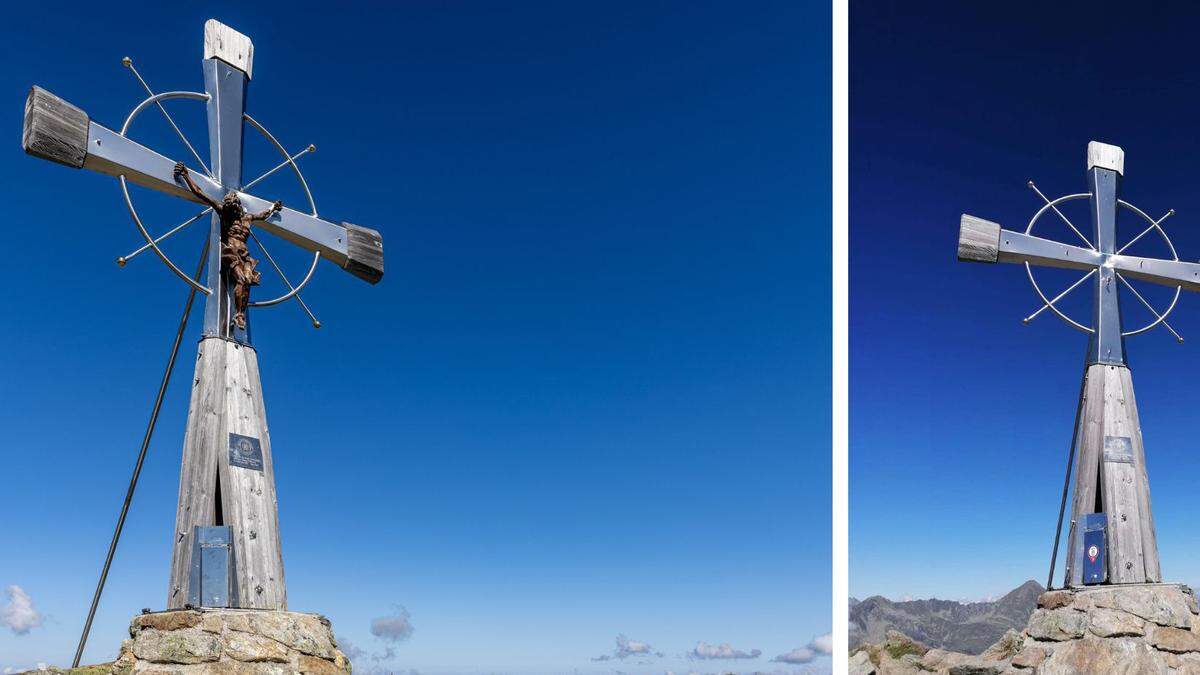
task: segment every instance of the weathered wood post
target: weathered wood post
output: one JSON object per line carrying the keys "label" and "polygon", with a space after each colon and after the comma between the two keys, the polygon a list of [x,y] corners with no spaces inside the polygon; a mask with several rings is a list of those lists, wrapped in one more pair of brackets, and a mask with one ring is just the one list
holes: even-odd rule
{"label": "weathered wood post", "polygon": [[[999,224],[964,214],[960,222],[958,260],[984,263],[1007,262],[1024,264],[1043,306],[1025,319],[1026,323],[1048,309],[1069,324],[1090,334],[1073,453],[1078,468],[1074,482],[1065,580],[1070,585],[1084,584],[1084,560],[1106,559],[1106,582],[1124,584],[1162,581],[1145,461],[1144,445],[1130,371],[1126,361],[1125,338],[1162,325],[1182,343],[1182,339],[1166,320],[1182,290],[1200,291],[1200,265],[1180,261],[1161,224],[1173,211],[1156,221],[1118,196],[1124,172],[1124,153],[1119,147],[1092,141],[1087,152],[1087,191],[1050,200],[1029,183],[1045,203],[1023,232],[1003,229]],[[1076,321],[1055,306],[1062,298],[1094,276],[1093,319],[1091,327]],[[1046,296],[1034,277],[1032,266],[1050,266],[1087,272],[1053,299]],[[1083,247],[1033,236],[1032,231],[1039,218],[1053,211],[1083,242]],[[1089,515],[1102,513],[1106,516],[1106,556],[1083,549],[1083,527]],[[1147,308],[1154,320],[1131,331],[1123,325],[1119,291],[1123,289]],[[1149,258],[1125,254],[1125,250],[1150,232],[1158,231],[1171,253],[1171,259]],[[1089,201],[1095,244],[1061,212],[1059,205],[1084,198]],[[1146,281],[1175,288],[1175,299],[1165,311],[1156,310],[1129,281]],[[1117,213],[1123,209],[1142,219],[1148,225],[1122,246],[1117,245]]]}

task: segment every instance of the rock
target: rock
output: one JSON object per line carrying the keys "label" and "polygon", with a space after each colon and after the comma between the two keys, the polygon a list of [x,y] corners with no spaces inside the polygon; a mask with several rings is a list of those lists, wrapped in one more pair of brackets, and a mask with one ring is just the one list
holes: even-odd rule
{"label": "rock", "polygon": [[339,668],[329,661],[322,659],[306,655],[301,655],[298,661],[298,665],[300,673],[319,675],[344,675],[351,672],[349,668]]}
{"label": "rock", "polygon": [[201,622],[200,626],[202,630],[212,633],[221,633],[224,628],[224,623],[219,615],[211,613],[204,613]]}
{"label": "rock", "polygon": [[870,660],[868,653],[866,649],[855,652],[849,659],[848,675],[876,675],[877,672],[875,667]]}
{"label": "rock", "polygon": [[1166,651],[1178,654],[1190,652],[1200,652],[1200,636],[1190,631],[1170,627],[1156,626],[1149,636],[1150,643],[1159,650]]}
{"label": "rock", "polygon": [[154,663],[187,665],[215,661],[221,656],[221,641],[216,637],[206,633],[192,629],[166,631],[150,628],[140,629],[134,640],[131,650],[137,659]]}
{"label": "rock", "polygon": [[112,663],[110,671],[112,675],[128,675],[132,670],[136,663],[136,658],[132,652],[133,639],[127,639],[122,641],[121,646],[117,660]]}
{"label": "rock", "polygon": [[1091,637],[1057,646],[1050,655],[1037,669],[1038,675],[1075,675],[1109,673],[1119,673],[1123,675],[1167,675],[1169,668],[1163,656],[1146,643],[1135,638],[1103,639]]}
{"label": "rock", "polygon": [[94,672],[71,671],[65,675],[292,675],[299,673],[337,674],[344,675],[351,672],[351,663],[337,647],[329,620],[321,615],[280,611],[206,608],[199,610],[154,613],[136,617],[130,622],[131,639],[124,642],[118,660]]}
{"label": "rock", "polygon": [[1001,675],[1005,669],[1004,665],[1000,664],[983,662],[977,662],[957,665],[952,667],[947,671],[949,675]]}
{"label": "rock", "polygon": [[1046,657],[1046,651],[1040,647],[1030,645],[1025,647],[1012,658],[1011,665],[1017,668],[1036,668]]}
{"label": "rock", "polygon": [[961,654],[941,649],[929,649],[921,660],[920,665],[923,670],[934,672],[947,669],[953,665],[957,665],[959,657],[966,656]]}
{"label": "rock", "polygon": [[286,663],[290,661],[287,647],[271,639],[253,634],[232,632],[225,640],[224,653],[237,661],[246,662],[265,662]]}
{"label": "rock", "polygon": [[922,671],[941,673],[948,673],[952,675],[998,675],[1002,673],[1007,663],[1007,657],[998,659],[982,655],[970,655],[938,649],[933,649],[928,651],[920,661],[919,666]]}
{"label": "rock", "polygon": [[1022,649],[1024,642],[1024,637],[1019,633],[1014,630],[1009,629],[998,641],[982,653],[980,656],[986,659],[999,661],[1009,659]]}
{"label": "rock", "polygon": [[1142,587],[1107,588],[1103,590],[1086,592],[1079,595],[1085,596],[1098,608],[1118,609],[1130,613],[1159,625],[1188,629],[1191,625],[1192,613],[1188,606],[1185,594],[1181,592],[1178,586],[1170,585]]}
{"label": "rock", "polygon": [[887,638],[883,645],[884,651],[893,659],[899,660],[906,655],[916,655],[918,658],[926,654],[928,647],[910,638],[906,635],[898,631],[892,630],[887,632]]}
{"label": "rock", "polygon": [[1037,609],[1031,616],[1026,630],[1027,634],[1037,640],[1050,641],[1063,641],[1082,637],[1088,626],[1088,619],[1086,614],[1070,609]]}
{"label": "rock", "polygon": [[1174,669],[1173,675],[1200,675],[1200,655],[1194,653],[1181,655],[1169,653],[1163,653],[1164,659],[1170,668]]}
{"label": "rock", "polygon": [[194,674],[205,675],[292,675],[297,672],[294,668],[280,664],[266,663],[240,664],[223,661],[216,663],[210,663],[190,667],[186,672],[179,675],[190,675]]}
{"label": "rock", "polygon": [[159,612],[140,615],[133,620],[141,628],[151,628],[163,631],[171,631],[194,627],[200,624],[202,619],[202,612],[191,610]]}
{"label": "rock", "polygon": [[1072,605],[1074,594],[1068,590],[1056,590],[1043,593],[1038,597],[1037,604],[1038,608],[1055,609]]}
{"label": "rock", "polygon": [[1106,609],[1095,609],[1090,614],[1090,621],[1089,630],[1094,634],[1100,637],[1141,636],[1145,634],[1145,622],[1132,614],[1118,610]]}
{"label": "rock", "polygon": [[302,653],[327,659],[333,659],[335,650],[331,632],[316,616],[285,612],[250,613],[249,618],[250,632],[268,637]]}

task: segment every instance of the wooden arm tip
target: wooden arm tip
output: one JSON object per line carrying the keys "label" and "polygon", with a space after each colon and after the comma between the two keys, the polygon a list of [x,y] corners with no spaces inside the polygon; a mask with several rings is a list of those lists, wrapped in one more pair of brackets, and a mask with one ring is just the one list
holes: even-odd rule
{"label": "wooden arm tip", "polygon": [[968,262],[996,263],[998,259],[998,251],[1001,226],[999,224],[966,214],[962,214],[960,221],[960,231],[958,243],[958,260]]}
{"label": "wooden arm tip", "polygon": [[353,275],[372,284],[378,283],[382,278],[384,271],[382,238],[378,231],[343,222],[347,232],[347,261],[343,268]]}
{"label": "wooden arm tip", "polygon": [[82,168],[87,152],[89,118],[85,112],[38,86],[33,86],[30,91],[26,103],[23,123],[22,148],[27,154],[75,168]]}

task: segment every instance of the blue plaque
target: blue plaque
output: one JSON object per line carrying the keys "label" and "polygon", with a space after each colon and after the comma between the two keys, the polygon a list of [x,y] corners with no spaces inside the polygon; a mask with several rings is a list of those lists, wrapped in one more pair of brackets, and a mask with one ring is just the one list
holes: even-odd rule
{"label": "blue plaque", "polygon": [[262,472],[264,468],[262,452],[259,439],[234,433],[229,433],[229,465]]}
{"label": "blue plaque", "polygon": [[1082,547],[1082,580],[1085,585],[1091,585],[1103,583],[1107,580],[1106,555],[1106,533],[1107,519],[1104,513],[1086,514],[1084,518],[1084,529]]}

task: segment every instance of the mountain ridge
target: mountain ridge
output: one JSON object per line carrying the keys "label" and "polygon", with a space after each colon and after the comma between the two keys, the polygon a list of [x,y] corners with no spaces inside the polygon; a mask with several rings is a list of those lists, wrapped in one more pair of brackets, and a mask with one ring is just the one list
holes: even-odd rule
{"label": "mountain ridge", "polygon": [[1044,588],[1035,580],[1028,580],[995,601],[968,602],[935,599],[893,601],[878,595],[849,603],[849,635],[851,647],[885,641],[888,630],[895,630],[929,646],[969,654],[979,654],[998,641],[1009,629],[1021,630],[1028,621]]}

